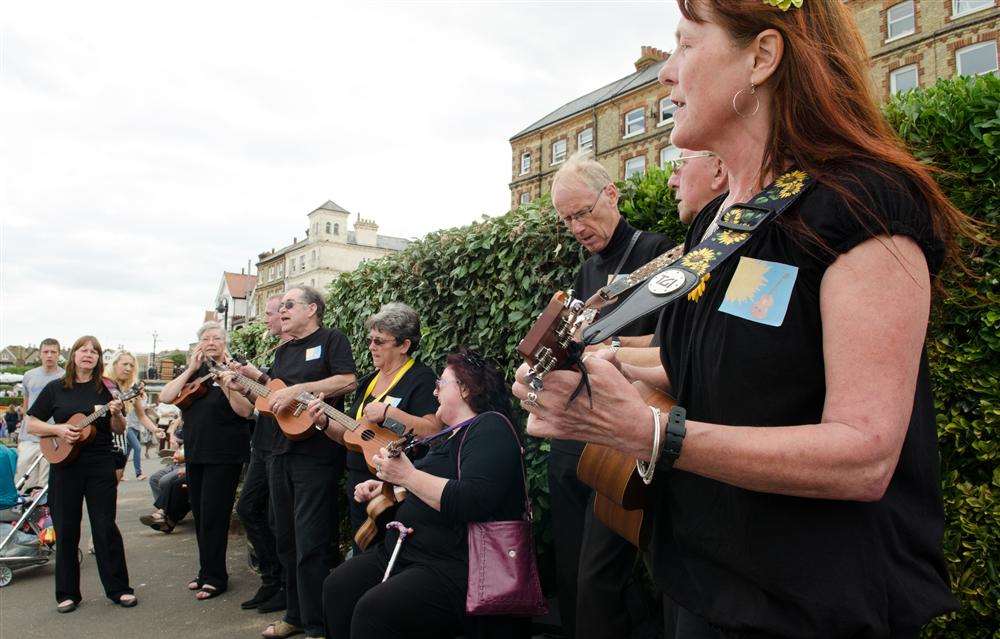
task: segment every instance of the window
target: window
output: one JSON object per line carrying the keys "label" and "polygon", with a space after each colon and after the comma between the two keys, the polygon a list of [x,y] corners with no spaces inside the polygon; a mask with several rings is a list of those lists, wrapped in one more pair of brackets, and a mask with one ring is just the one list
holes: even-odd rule
{"label": "window", "polygon": [[889,8],[887,12],[887,40],[891,40],[911,34],[915,32],[915,13],[913,0],[907,0]]}
{"label": "window", "polygon": [[670,99],[665,97],[660,100],[659,105],[659,121],[657,126],[661,126],[672,122],[677,107]]}
{"label": "window", "polygon": [[551,164],[558,164],[566,160],[567,143],[566,139],[556,140],[552,145],[552,155]]}
{"label": "window", "polygon": [[625,132],[623,137],[627,137],[640,134],[645,131],[644,112],[644,108],[638,108],[626,113],[624,122],[625,126]]}
{"label": "window", "polygon": [[994,6],[994,0],[952,0],[952,18],[958,17],[970,13]]}
{"label": "window", "polygon": [[316,260],[316,251],[312,250],[310,254],[310,265],[311,267],[315,266]]}
{"label": "window", "polygon": [[283,261],[278,267],[278,275],[279,277],[283,277],[285,269],[285,266]]}
{"label": "window", "polygon": [[274,280],[275,278],[275,270],[274,266],[269,267],[268,276],[268,281]]}
{"label": "window", "polygon": [[997,45],[995,40],[965,47],[956,51],[956,64],[959,75],[982,75],[988,73],[996,73],[998,69]]}
{"label": "window", "polygon": [[520,174],[525,174],[531,171],[531,152],[524,152],[521,157],[521,163]]}
{"label": "window", "polygon": [[893,70],[890,74],[890,93],[894,94],[912,89],[918,87],[918,68],[916,64]]}
{"label": "window", "polygon": [[530,201],[530,193],[528,192],[523,192],[525,193],[521,193],[519,200],[519,204],[524,205],[529,203]]}
{"label": "window", "polygon": [[668,162],[675,160],[681,156],[681,151],[676,147],[670,145],[660,149],[660,167],[665,168]]}
{"label": "window", "polygon": [[289,262],[289,273],[295,273],[295,261],[296,260],[292,259]]}
{"label": "window", "polygon": [[334,223],[333,228],[334,229],[333,232],[334,235],[339,235],[339,223]]}
{"label": "window", "polygon": [[577,146],[578,150],[585,150],[593,148],[593,128],[588,128],[578,133],[577,140]]}
{"label": "window", "polygon": [[305,269],[305,256],[304,254],[300,256],[299,267],[300,271]]}
{"label": "window", "polygon": [[643,174],[645,170],[645,156],[639,156],[626,160],[625,165],[624,178],[626,179],[637,174]]}
{"label": "window", "polygon": [[332,227],[332,223],[330,222],[326,222],[325,227],[326,234],[331,234]]}

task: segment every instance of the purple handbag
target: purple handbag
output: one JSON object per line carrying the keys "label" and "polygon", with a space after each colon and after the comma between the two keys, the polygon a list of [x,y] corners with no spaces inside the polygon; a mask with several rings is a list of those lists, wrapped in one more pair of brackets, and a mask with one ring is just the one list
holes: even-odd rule
{"label": "purple handbag", "polygon": [[[498,413],[509,426],[522,454],[521,466],[525,492],[525,516],[522,520],[468,523],[468,556],[469,562],[466,613],[472,615],[536,616],[545,614],[549,611],[540,586],[532,532],[532,510],[527,488],[523,462],[523,449],[512,424],[504,415]],[[458,455],[461,460],[461,447],[467,433],[467,428],[459,445]],[[457,477],[461,477],[460,463]]]}

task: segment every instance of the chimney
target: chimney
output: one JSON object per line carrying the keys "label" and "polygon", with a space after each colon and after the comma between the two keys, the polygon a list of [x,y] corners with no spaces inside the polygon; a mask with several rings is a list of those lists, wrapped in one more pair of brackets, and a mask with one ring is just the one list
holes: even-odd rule
{"label": "chimney", "polygon": [[657,48],[651,46],[643,45],[641,48],[641,54],[639,59],[635,61],[635,67],[637,72],[641,71],[656,63],[667,60],[669,54]]}
{"label": "chimney", "polygon": [[354,226],[356,243],[363,246],[377,246],[377,241],[378,225],[372,220],[367,220],[359,216]]}

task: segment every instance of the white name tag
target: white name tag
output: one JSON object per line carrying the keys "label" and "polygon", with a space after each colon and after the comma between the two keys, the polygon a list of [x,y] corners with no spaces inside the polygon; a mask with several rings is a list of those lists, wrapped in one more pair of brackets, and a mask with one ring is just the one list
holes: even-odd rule
{"label": "white name tag", "polygon": [[309,349],[305,350],[305,361],[312,361],[320,358],[322,353],[322,346],[320,345]]}
{"label": "white name tag", "polygon": [[386,396],[383,401],[393,407],[397,407],[401,401],[401,397]]}

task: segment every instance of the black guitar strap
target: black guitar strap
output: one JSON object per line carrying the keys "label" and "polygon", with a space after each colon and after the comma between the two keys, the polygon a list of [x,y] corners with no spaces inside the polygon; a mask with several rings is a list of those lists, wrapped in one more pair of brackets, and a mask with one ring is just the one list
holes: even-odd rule
{"label": "black guitar strap", "polygon": [[582,337],[584,345],[596,344],[613,336],[623,327],[644,316],[657,310],[687,294],[702,282],[707,274],[731,256],[751,238],[754,232],[766,222],[778,216],[815,183],[806,173],[796,170],[783,174],[748,203],[735,204],[724,211],[718,221],[719,228],[690,251],[652,276],[612,311],[584,330]]}

